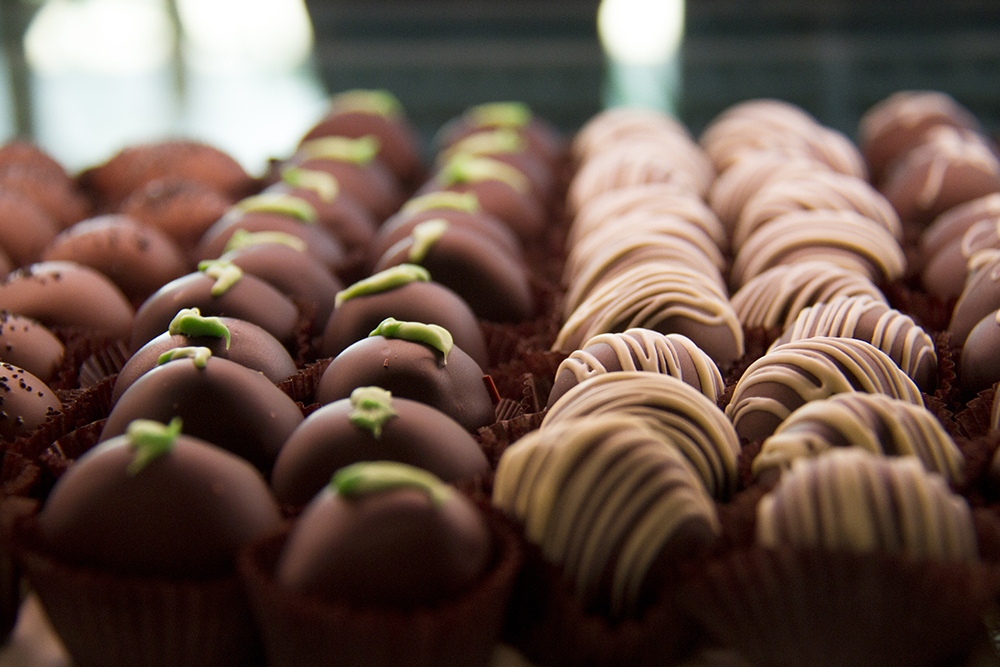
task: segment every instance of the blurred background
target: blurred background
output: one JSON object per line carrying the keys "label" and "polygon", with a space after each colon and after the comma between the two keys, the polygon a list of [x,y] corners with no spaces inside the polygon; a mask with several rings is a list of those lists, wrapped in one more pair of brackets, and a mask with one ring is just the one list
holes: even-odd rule
{"label": "blurred background", "polygon": [[974,112],[991,133],[1000,128],[1000,1],[980,0],[540,0],[0,0],[0,137],[31,137],[73,172],[103,161],[128,143],[179,136],[204,140],[232,154],[252,173],[261,173],[269,157],[287,156],[305,131],[322,115],[329,94],[353,88],[385,88],[397,95],[428,146],[440,125],[475,103],[519,99],[568,134],[607,104],[639,104],[671,111],[696,133],[728,105],[753,97],[778,97],[802,105],[824,123],[854,136],[859,115],[875,102],[900,89],[933,89],[948,92]]}

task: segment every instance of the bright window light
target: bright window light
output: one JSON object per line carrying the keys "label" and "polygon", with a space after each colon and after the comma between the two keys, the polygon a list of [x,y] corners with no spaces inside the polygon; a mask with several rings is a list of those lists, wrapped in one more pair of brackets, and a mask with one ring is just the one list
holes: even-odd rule
{"label": "bright window light", "polygon": [[650,65],[661,64],[673,58],[679,48],[683,36],[684,18],[684,0],[602,0],[598,10],[597,20],[599,36],[610,58],[618,63],[632,65]]}

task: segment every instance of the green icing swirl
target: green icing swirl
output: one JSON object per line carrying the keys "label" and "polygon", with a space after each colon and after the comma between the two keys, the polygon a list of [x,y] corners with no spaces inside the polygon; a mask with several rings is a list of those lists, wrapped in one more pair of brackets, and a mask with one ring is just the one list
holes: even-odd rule
{"label": "green icing swirl", "polygon": [[410,465],[394,461],[363,461],[340,468],[333,474],[329,487],[331,491],[348,500],[359,500],[369,495],[400,489],[413,489],[424,491],[433,503],[439,506],[452,497],[454,491],[438,477],[426,470]]}
{"label": "green icing swirl", "polygon": [[458,141],[449,148],[446,155],[450,156],[461,153],[475,155],[481,155],[494,153],[507,154],[522,153],[526,148],[526,141],[518,132],[508,127],[502,127],[495,130],[477,132]]}
{"label": "green icing swirl", "polygon": [[474,192],[437,191],[409,199],[402,207],[401,211],[408,214],[414,214],[434,209],[445,209],[462,211],[470,213],[478,213],[481,209],[478,198]]}
{"label": "green icing swirl", "polygon": [[191,359],[197,368],[205,368],[209,359],[213,356],[210,348],[201,346],[186,346],[172,349],[164,352],[157,357],[157,365],[162,365],[175,360],[184,359]]}
{"label": "green icing swirl", "polygon": [[520,102],[495,102],[478,105],[468,110],[466,116],[474,126],[479,127],[493,126],[510,127],[522,127],[528,124],[532,118],[532,113],[528,105]]}
{"label": "green icing swirl", "polygon": [[315,222],[317,215],[315,208],[308,202],[302,198],[287,194],[273,193],[263,193],[244,198],[235,204],[234,208],[245,213],[263,212],[280,214],[295,218],[301,222],[310,224]]}
{"label": "green icing swirl", "polygon": [[331,106],[332,113],[362,112],[375,114],[387,118],[397,118],[403,116],[403,107],[399,100],[391,92],[382,89],[374,90],[357,89],[345,91],[336,95],[332,101]]}
{"label": "green icing swirl", "polygon": [[327,159],[350,163],[360,166],[366,165],[378,154],[380,147],[380,142],[375,135],[366,135],[358,138],[354,138],[339,136],[328,136],[310,140],[303,143],[298,150],[298,155],[304,159]]}
{"label": "green icing swirl", "polygon": [[202,316],[198,308],[180,309],[168,326],[168,333],[172,335],[197,336],[211,336],[221,338],[225,338],[227,351],[231,343],[231,332],[218,316]]}
{"label": "green icing swirl", "polygon": [[283,232],[270,230],[251,232],[245,229],[236,229],[225,245],[223,254],[246,247],[264,244],[282,244],[304,253],[307,249],[307,244],[303,239],[297,236]]}
{"label": "green icing swirl", "polygon": [[380,438],[383,426],[386,422],[397,414],[393,409],[391,392],[383,388],[375,386],[359,387],[352,391],[349,399],[353,408],[349,414],[349,419],[355,426],[369,430],[376,439]]}
{"label": "green icing swirl", "polygon": [[404,263],[384,270],[352,284],[335,295],[335,307],[339,307],[344,302],[352,298],[381,293],[416,281],[427,282],[431,280],[430,275],[426,268],[417,265]]}
{"label": "green icing swirl", "polygon": [[449,223],[443,219],[433,219],[415,225],[410,234],[413,242],[408,254],[409,261],[418,264],[423,261],[429,251],[448,229]]}
{"label": "green icing swirl", "polygon": [[530,188],[530,183],[526,176],[515,167],[491,158],[460,153],[453,156],[440,170],[437,177],[438,181],[445,187],[456,184],[475,183],[490,180],[497,180],[507,184],[517,191],[523,193],[528,192]]}
{"label": "green icing swirl", "polygon": [[454,344],[452,336],[448,330],[438,325],[415,322],[409,322],[399,321],[391,317],[385,319],[368,336],[374,336],[378,335],[388,338],[411,341],[427,345],[441,352],[443,356],[443,363],[447,364],[447,356]]}
{"label": "green icing swirl", "polygon": [[153,420],[139,419],[131,421],[126,430],[126,437],[130,446],[134,451],[134,455],[126,470],[129,475],[135,475],[142,471],[149,463],[172,450],[177,437],[181,433],[182,421],[180,417],[175,417],[166,425]]}
{"label": "green icing swirl", "polygon": [[204,273],[209,277],[216,281],[210,289],[211,296],[218,297],[224,294],[243,277],[243,272],[239,267],[229,261],[216,259],[217,260],[204,260],[198,263],[198,270]]}
{"label": "green icing swirl", "polygon": [[337,198],[340,189],[338,180],[331,174],[323,171],[307,169],[301,167],[291,166],[281,172],[282,180],[293,187],[311,190],[323,201],[328,203],[332,202]]}

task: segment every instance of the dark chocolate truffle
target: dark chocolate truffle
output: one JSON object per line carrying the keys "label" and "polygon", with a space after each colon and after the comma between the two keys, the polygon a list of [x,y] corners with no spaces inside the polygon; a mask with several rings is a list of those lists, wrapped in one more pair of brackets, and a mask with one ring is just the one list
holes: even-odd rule
{"label": "dark chocolate truffle", "polygon": [[51,242],[59,230],[59,226],[55,220],[30,199],[13,190],[0,188],[0,247],[16,266],[28,264],[39,260],[43,249]]}
{"label": "dark chocolate truffle", "polygon": [[51,389],[39,378],[18,367],[8,363],[0,363],[0,439],[9,441],[29,434],[44,422],[48,417],[61,409],[61,402]]}
{"label": "dark chocolate truffle", "polygon": [[440,326],[411,322],[400,322],[388,317],[367,337],[351,345],[332,360],[321,377],[316,392],[316,402],[325,404],[348,397],[355,388],[365,386],[379,386],[388,390],[395,396],[424,402],[444,412],[472,432],[495,422],[495,411],[491,397],[483,381],[483,372],[479,365],[453,342],[450,333]]}
{"label": "dark chocolate truffle", "polygon": [[446,482],[455,482],[490,473],[490,466],[483,451],[465,428],[444,413],[422,402],[396,397],[381,387],[358,387],[348,397],[323,406],[309,415],[289,437],[278,456],[272,472],[271,484],[280,502],[292,505],[304,505],[326,485],[334,471],[356,462],[374,460],[393,460],[426,469]]}

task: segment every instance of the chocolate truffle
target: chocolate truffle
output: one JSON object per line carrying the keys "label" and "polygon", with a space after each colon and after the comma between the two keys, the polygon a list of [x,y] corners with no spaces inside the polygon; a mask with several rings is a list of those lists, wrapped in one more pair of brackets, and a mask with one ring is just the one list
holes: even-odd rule
{"label": "chocolate truffle", "polygon": [[551,164],[538,155],[529,151],[527,139],[520,133],[510,128],[482,129],[472,133],[455,142],[437,155],[438,166],[445,164],[456,155],[462,154],[490,158],[510,165],[525,175],[528,179],[535,197],[542,203],[549,202],[554,193],[555,175]]}
{"label": "chocolate truffle", "polygon": [[951,337],[952,344],[962,346],[972,330],[982,319],[1000,307],[1000,250],[985,250],[970,258],[969,268],[970,272],[964,288],[955,305],[947,330]]}
{"label": "chocolate truffle", "polygon": [[1000,369],[997,351],[1000,347],[1000,322],[997,318],[1000,314],[1000,309],[986,314],[971,330],[962,347],[958,368],[958,379],[963,392],[967,396],[973,396],[983,390],[988,389],[1000,379]]}
{"label": "chocolate truffle", "polygon": [[233,572],[237,551],[253,539],[279,526],[281,519],[277,504],[260,473],[248,462],[201,439],[178,432],[182,422],[178,419],[165,428],[163,424],[141,420],[130,422],[126,432],[90,449],[59,479],[36,518],[40,543],[54,557],[78,566],[141,576],[170,577],[208,577]]}
{"label": "chocolate truffle", "polygon": [[534,297],[529,282],[528,269],[519,259],[498,251],[490,242],[489,238],[471,229],[452,225],[444,219],[431,219],[416,225],[409,235],[390,247],[374,265],[373,270],[378,271],[402,264],[417,264],[425,267],[436,282],[452,289],[466,302],[479,319],[496,322],[521,322],[535,315]]}
{"label": "chocolate truffle", "polygon": [[204,183],[170,176],[150,181],[130,194],[122,203],[119,212],[132,218],[145,225],[158,229],[172,238],[185,251],[192,249],[208,228],[223,216],[236,200]]}
{"label": "chocolate truffle", "polygon": [[732,424],[716,403],[700,391],[677,377],[665,374],[640,371],[621,371],[591,376],[570,389],[546,411],[541,428],[591,415],[621,414],[640,418],[657,433],[663,443],[680,451],[697,473],[709,495],[724,500],[735,491],[738,479],[737,461],[740,451],[739,440]]}
{"label": "chocolate truffle", "polygon": [[490,102],[469,107],[462,115],[447,122],[439,131],[433,140],[438,154],[464,137],[479,131],[491,129],[507,129],[516,131],[526,139],[529,151],[543,158],[551,165],[556,165],[561,161],[566,148],[558,132],[548,121],[533,113],[529,106],[520,102]]}
{"label": "chocolate truffle", "polygon": [[413,322],[401,322],[388,317],[367,337],[352,344],[334,358],[324,371],[316,390],[316,401],[323,405],[348,397],[355,388],[365,386],[378,386],[388,390],[395,396],[421,401],[441,410],[471,432],[495,422],[495,411],[491,397],[483,380],[483,372],[479,365],[453,342],[451,334],[443,327]]}
{"label": "chocolate truffle", "polygon": [[79,221],[61,232],[42,250],[43,261],[73,261],[96,269],[111,279],[133,303],[139,303],[163,285],[185,274],[188,270],[187,258],[174,240],[156,228],[143,225],[128,216],[120,214],[108,214]]}
{"label": "chocolate truffle", "polygon": [[580,164],[595,153],[625,137],[646,136],[653,134],[677,134],[689,136],[688,130],[679,120],[660,110],[646,107],[617,106],[603,109],[588,119],[573,135],[570,151],[575,163]]}
{"label": "chocolate truffle", "polygon": [[469,500],[427,471],[393,461],[361,462],[341,469],[310,503],[295,524],[281,552],[274,574],[277,582],[295,592],[333,602],[349,603],[352,607],[384,607],[407,609],[432,606],[462,594],[480,580],[491,564],[493,549],[491,534],[481,513]]}
{"label": "chocolate truffle", "polygon": [[379,387],[358,387],[349,397],[325,405],[313,412],[292,432],[275,461],[270,483],[280,502],[292,505],[305,505],[327,484],[335,471],[358,461],[385,460],[397,461],[427,470],[446,482],[452,483],[490,474],[491,470],[485,455],[478,444],[464,427],[444,413],[422,402],[392,396],[390,392]]}
{"label": "chocolate truffle", "polygon": [[63,342],[45,326],[33,319],[5,311],[0,311],[0,361],[19,367],[47,382],[52,382],[62,365],[65,353]]}
{"label": "chocolate truffle", "polygon": [[202,315],[242,319],[258,325],[286,345],[294,344],[299,313],[294,303],[277,289],[265,281],[241,270],[234,264],[228,262],[210,261],[202,264],[200,270],[178,278],[164,285],[143,302],[136,313],[129,344],[131,350],[137,350],[148,341],[167,330],[171,321],[181,308],[198,308]]}
{"label": "chocolate truffle", "polygon": [[55,394],[42,380],[28,372],[9,363],[3,362],[0,366],[0,439],[10,441],[30,434],[50,416],[61,410],[61,402]]}
{"label": "chocolate truffle", "polygon": [[152,339],[134,352],[117,374],[111,398],[112,404],[118,401],[121,395],[137,378],[157,366],[162,355],[178,348],[191,347],[207,347],[213,356],[229,360],[261,373],[276,385],[296,373],[296,365],[286,348],[273,336],[259,326],[240,319],[202,316],[197,308],[180,310],[171,321],[166,331]]}
{"label": "chocolate truffle", "polygon": [[646,606],[657,601],[670,574],[683,560],[703,554],[722,531],[714,504],[685,458],[676,448],[667,446],[640,418],[605,414],[569,420],[528,433],[504,451],[498,466],[492,497],[494,504],[523,524],[526,540],[539,546],[544,558],[559,565],[563,576],[585,609],[613,618],[638,617]]}
{"label": "chocolate truffle", "polygon": [[571,353],[557,368],[553,385],[547,400],[549,408],[571,388],[590,377],[605,373],[623,371],[642,371],[668,374],[680,378],[706,395],[715,402],[723,392],[724,386],[720,371],[713,360],[687,337],[680,334],[663,334],[648,329],[634,328],[621,333],[600,334],[586,341],[582,348]]}
{"label": "chocolate truffle", "polygon": [[68,326],[106,334],[123,340],[128,338],[133,322],[134,310],[122,291],[106,276],[95,269],[70,261],[50,261],[36,263],[16,270],[8,275],[0,285],[0,309],[35,319],[47,326]]}
{"label": "chocolate truffle", "polygon": [[38,261],[44,248],[53,240],[60,228],[55,220],[30,199],[13,190],[0,188],[0,247],[16,266],[20,266]]}
{"label": "chocolate truffle", "polygon": [[411,264],[402,264],[377,273],[350,286],[338,294],[336,307],[327,323],[320,346],[320,356],[332,358],[352,344],[366,337],[387,317],[438,325],[448,330],[457,345],[485,371],[489,361],[482,329],[469,305],[452,290],[432,280],[429,272],[423,267]]}
{"label": "chocolate truffle", "polygon": [[108,416],[100,436],[101,441],[122,435],[134,419],[150,419],[166,423],[175,417],[183,419],[185,433],[205,440],[245,458],[267,475],[283,443],[303,418],[301,410],[291,398],[263,375],[232,361],[213,356],[208,348],[178,348],[167,354],[158,366],[137,378],[120,397]]}
{"label": "chocolate truffle", "polygon": [[968,259],[978,250],[997,244],[997,224],[1000,219],[1000,192],[987,195],[954,207],[940,214],[919,236],[920,258],[923,262],[921,273],[921,283],[926,291],[945,299],[960,296],[968,274]]}

